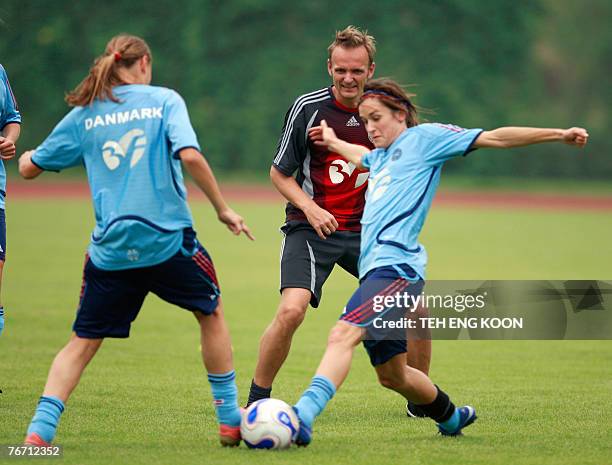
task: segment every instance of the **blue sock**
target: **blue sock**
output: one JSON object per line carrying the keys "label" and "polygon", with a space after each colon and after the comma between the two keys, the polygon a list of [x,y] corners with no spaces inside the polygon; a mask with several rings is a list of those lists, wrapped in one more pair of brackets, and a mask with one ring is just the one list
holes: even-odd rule
{"label": "blue sock", "polygon": [[40,399],[33,418],[27,430],[27,434],[36,433],[46,442],[51,443],[55,436],[58,423],[61,415],[65,408],[64,404],[59,398],[52,396],[42,396]]}
{"label": "blue sock", "polygon": [[223,374],[208,374],[208,379],[211,385],[217,417],[220,424],[225,424],[231,426],[239,426],[241,419],[241,415],[238,403],[238,394],[235,382],[235,371],[234,370]]}
{"label": "blue sock", "polygon": [[298,411],[299,418],[310,428],[314,420],[323,410],[328,402],[334,396],[336,389],[333,383],[328,378],[319,375],[314,376],[310,385],[296,404],[295,407]]}
{"label": "blue sock", "polygon": [[0,334],[2,333],[4,326],[4,310],[2,306],[0,306]]}
{"label": "blue sock", "polygon": [[459,412],[457,408],[456,407],[453,413],[449,419],[443,422],[439,423],[446,431],[454,431],[458,428],[460,419]]}

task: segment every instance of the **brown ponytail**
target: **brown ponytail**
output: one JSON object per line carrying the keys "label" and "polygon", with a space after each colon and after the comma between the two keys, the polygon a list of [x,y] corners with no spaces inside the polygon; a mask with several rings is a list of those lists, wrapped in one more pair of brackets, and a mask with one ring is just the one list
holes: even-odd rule
{"label": "brown ponytail", "polygon": [[75,89],[68,93],[65,100],[71,106],[80,106],[91,105],[96,99],[103,100],[109,99],[115,102],[119,101],[112,92],[112,88],[123,83],[119,75],[118,70],[123,67],[128,68],[145,55],[151,56],[150,49],[144,40],[138,37],[124,34],[113,37],[108,43],[104,53],[96,58],[87,76]]}

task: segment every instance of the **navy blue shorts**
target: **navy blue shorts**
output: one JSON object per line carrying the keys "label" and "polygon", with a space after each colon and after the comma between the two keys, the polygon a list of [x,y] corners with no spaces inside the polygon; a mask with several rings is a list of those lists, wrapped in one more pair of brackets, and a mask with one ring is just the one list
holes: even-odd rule
{"label": "navy blue shorts", "polygon": [[5,261],[6,257],[6,229],[5,210],[0,208],[0,261]]}
{"label": "navy blue shorts", "polygon": [[[363,343],[368,353],[372,365],[376,366],[385,363],[395,356],[407,352],[406,334],[405,330],[393,330],[377,328],[374,326],[381,326],[380,321],[399,321],[410,311],[406,304],[405,296],[411,295],[416,296],[422,292],[424,282],[410,266],[403,264],[401,265],[386,266],[373,269],[360,280],[360,286],[351,297],[345,308],[340,320],[366,329]],[[400,305],[396,305],[395,296],[401,296]]]}
{"label": "navy blue shorts", "polygon": [[[114,271],[103,270],[95,266],[86,255],[80,301],[73,330],[80,338],[128,338],[131,324],[135,320],[147,294],[152,292],[162,299],[189,311],[198,311],[204,314],[212,314],[217,307],[220,291],[213,263],[207,251],[198,242],[195,255],[188,255],[185,251],[193,248],[184,247],[172,257],[163,263],[148,267]],[[187,235],[185,240],[195,241],[195,234]]]}

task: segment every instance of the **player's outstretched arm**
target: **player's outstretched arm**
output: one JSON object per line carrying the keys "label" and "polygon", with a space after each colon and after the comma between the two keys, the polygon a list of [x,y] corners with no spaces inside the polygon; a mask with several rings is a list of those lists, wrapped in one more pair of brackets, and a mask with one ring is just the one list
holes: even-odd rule
{"label": "player's outstretched arm", "polygon": [[330,151],[339,154],[349,161],[356,165],[360,169],[364,168],[361,162],[363,156],[370,151],[370,150],[363,146],[349,143],[337,137],[334,130],[328,126],[325,120],[321,120],[320,126],[311,128],[309,131],[309,137],[313,140],[314,144],[328,147]]}
{"label": "player's outstretched arm", "polygon": [[23,153],[20,157],[18,163],[19,174],[25,179],[34,179],[44,171],[34,164],[31,160],[32,156],[35,152],[34,150],[30,150]]}
{"label": "player's outstretched arm", "polygon": [[235,235],[239,235],[242,231],[251,241],[255,239],[242,217],[232,210],[225,201],[221,193],[215,177],[208,163],[202,154],[198,151],[192,148],[187,148],[179,151],[179,155],[183,164],[198,186],[205,194],[211,202],[217,213],[218,219],[227,226]]}
{"label": "player's outstretched arm", "polygon": [[518,147],[541,143],[552,142],[560,142],[579,147],[584,147],[588,140],[588,132],[583,128],[574,127],[567,129],[555,129],[520,127],[503,127],[489,131],[484,131],[478,136],[473,145],[478,148],[507,148]]}

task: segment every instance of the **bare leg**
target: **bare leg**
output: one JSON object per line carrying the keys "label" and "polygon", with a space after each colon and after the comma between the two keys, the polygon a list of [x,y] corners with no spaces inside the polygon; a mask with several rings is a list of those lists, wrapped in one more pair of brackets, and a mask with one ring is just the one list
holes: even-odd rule
{"label": "bare leg", "polygon": [[384,364],[375,367],[381,385],[397,392],[420,408],[424,416],[431,418],[437,423],[441,434],[449,436],[454,436],[460,433],[463,428],[473,423],[477,419],[474,407],[468,406],[457,409],[452,402],[447,394],[435,386],[427,376],[419,370],[406,366],[403,354],[399,354]]}
{"label": "bare leg", "polygon": [[74,389],[77,385],[84,370],[99,348],[104,339],[88,339],[79,337],[74,333],[67,345],[56,355],[49,372],[43,395],[57,397],[65,403]]}
{"label": "bare leg", "polygon": [[224,318],[223,307],[221,300],[219,300],[218,306],[215,312],[209,316],[199,312],[193,312],[200,325],[202,359],[207,372],[216,374],[225,373],[233,370],[233,357],[231,347],[231,341],[229,331]]}
{"label": "bare leg", "polygon": [[420,371],[427,375],[429,374],[430,363],[431,359],[431,340],[429,339],[420,340],[414,339],[409,339],[407,342],[407,348],[406,361],[407,365]]}
{"label": "bare leg", "polygon": [[43,394],[27,432],[25,444],[40,446],[47,445],[53,440],[60,417],[64,409],[64,405],[77,385],[84,370],[99,348],[104,339],[86,339],[73,334],[69,342],[56,356],[51,366]]}
{"label": "bare leg", "polygon": [[202,357],[215,401],[215,408],[219,425],[219,435],[221,444],[225,446],[237,446],[240,441],[239,425],[240,421],[240,412],[238,404],[238,394],[235,382],[235,375],[233,371],[233,358],[230,335],[224,316],[222,303],[220,299],[214,313],[207,315],[197,311],[193,313],[200,325]]}
{"label": "bare leg", "polygon": [[331,331],[329,335],[327,348],[318,368],[315,375],[324,376],[333,382],[337,390],[341,385],[349,373],[355,346],[360,342],[363,335],[363,329],[342,321],[338,321]]}
{"label": "bare leg", "polygon": [[311,429],[314,419],[320,414],[344,381],[350,369],[354,348],[362,338],[364,329],[339,320],[330,332],[327,347],[324,355],[308,389],[303,394],[295,405],[300,422],[300,429],[296,441],[297,445],[307,445],[311,439]]}
{"label": "bare leg", "polygon": [[[415,368],[428,375],[430,367],[432,346],[431,341],[431,331],[428,329],[421,329],[417,330],[407,330],[407,347],[406,362],[410,367]],[[427,308],[421,306],[410,316],[415,319],[429,317],[429,313]]]}
{"label": "bare leg", "polygon": [[394,357],[385,363],[375,367],[380,384],[389,389],[396,391],[408,400],[420,405],[425,404],[430,404],[436,398],[437,390],[429,378],[421,371],[406,365],[403,354],[399,354]]}
{"label": "bare leg", "polygon": [[259,356],[254,376],[254,380],[257,385],[264,388],[270,388],[277,374],[289,353],[293,335],[303,320],[312,294],[308,289],[294,288],[285,288],[282,292],[281,300],[275,317],[262,336],[260,341]]}

